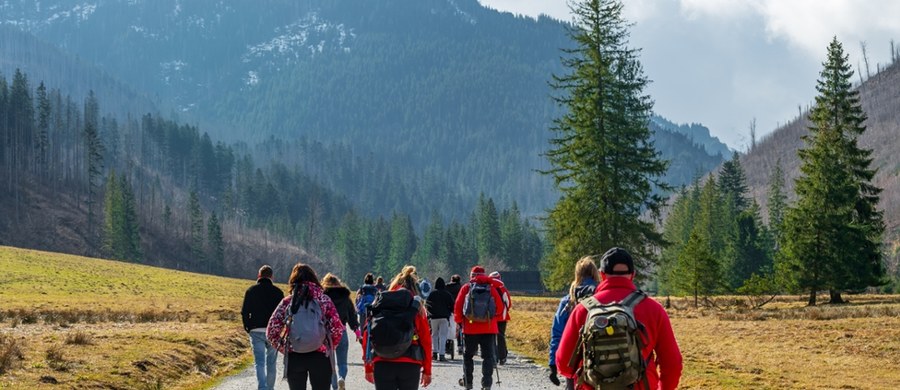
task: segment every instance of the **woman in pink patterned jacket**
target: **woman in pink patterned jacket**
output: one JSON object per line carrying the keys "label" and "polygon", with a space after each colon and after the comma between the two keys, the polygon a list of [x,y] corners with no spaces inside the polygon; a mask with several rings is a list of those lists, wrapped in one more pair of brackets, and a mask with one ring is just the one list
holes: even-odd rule
{"label": "woman in pink patterned jacket", "polygon": [[[292,270],[289,280],[291,290],[289,296],[282,300],[270,318],[267,329],[267,338],[274,347],[285,356],[286,365],[285,375],[291,390],[306,390],[308,377],[313,390],[329,390],[333,368],[333,360],[334,348],[341,340],[343,327],[336,309],[330,298],[325,295],[314,270],[306,264],[298,263]],[[313,299],[319,305],[326,332],[326,339],[322,346],[311,352],[301,353],[292,351],[287,338],[290,328],[288,321],[291,316],[289,312],[292,308],[295,313],[300,305]]]}

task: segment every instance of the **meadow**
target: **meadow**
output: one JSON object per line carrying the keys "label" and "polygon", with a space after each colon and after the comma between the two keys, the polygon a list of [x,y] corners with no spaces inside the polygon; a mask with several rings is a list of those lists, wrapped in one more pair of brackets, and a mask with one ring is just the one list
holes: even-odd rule
{"label": "meadow", "polygon": [[[900,389],[900,372],[895,366],[900,359],[900,295],[850,295],[848,304],[805,307],[806,297],[782,296],[760,309],[750,309],[742,297],[716,298],[716,308],[695,308],[689,299],[671,298],[668,311],[684,358],[684,369],[680,389]],[[550,324],[560,299],[520,297],[514,301],[513,320],[508,326],[508,335],[517,350],[532,358],[539,364],[546,367]]]}
{"label": "meadow", "polygon": [[241,326],[239,312],[244,291],[254,281],[215,277],[118,262],[6,247],[0,248],[0,389],[102,388],[113,389],[185,389],[204,388],[223,375],[245,366],[250,361],[249,343]]}

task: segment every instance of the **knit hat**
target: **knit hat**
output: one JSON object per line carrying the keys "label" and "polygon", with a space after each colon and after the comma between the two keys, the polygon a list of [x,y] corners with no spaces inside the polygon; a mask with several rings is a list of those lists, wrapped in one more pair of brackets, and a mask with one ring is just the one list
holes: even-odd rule
{"label": "knit hat", "polygon": [[489,276],[494,279],[501,280],[501,276],[499,272],[497,271],[493,271]]}
{"label": "knit hat", "polygon": [[473,276],[481,275],[485,274],[485,270],[484,267],[480,266],[474,266],[471,270],[470,274]]}
{"label": "knit hat", "polygon": [[[623,248],[613,247],[603,254],[600,261],[600,271],[608,275],[626,275],[634,273],[634,264],[632,256]],[[624,264],[628,267],[627,271],[614,272],[614,267],[619,264]]]}

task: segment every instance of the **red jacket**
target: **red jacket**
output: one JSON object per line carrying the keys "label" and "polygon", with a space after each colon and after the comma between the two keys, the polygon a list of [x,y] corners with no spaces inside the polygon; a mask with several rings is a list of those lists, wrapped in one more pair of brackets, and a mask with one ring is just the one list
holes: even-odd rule
{"label": "red jacket", "polygon": [[500,286],[496,288],[501,299],[504,303],[504,307],[503,312],[501,316],[498,320],[500,322],[507,322],[511,319],[510,314],[512,304],[511,300],[511,296],[508,290],[505,286],[502,281],[498,281],[500,284]]}
{"label": "red jacket", "polygon": [[[432,343],[430,325],[424,310],[415,317],[415,324],[416,334],[412,344],[418,344],[422,349],[424,360],[422,361],[416,360],[410,357],[403,357],[391,359],[382,358],[376,355],[373,358],[371,362],[366,361],[367,341],[367,337],[368,327],[363,326],[364,331],[362,337],[363,360],[365,363],[365,372],[370,373],[374,372],[374,363],[382,361],[389,362],[416,363],[422,366],[422,373],[425,375],[431,375],[432,367]],[[392,290],[400,289],[398,287]],[[419,302],[423,305],[425,303]]]}
{"label": "red jacket", "polygon": [[[682,356],[675,338],[668,315],[660,304],[652,299],[644,299],[634,309],[635,318],[646,327],[647,335],[643,350],[643,358],[649,361],[646,376],[650,389],[659,390],[672,390],[677,388],[682,372]],[[586,320],[587,312],[584,306],[578,305],[573,311],[564,330],[556,356],[556,362],[559,373],[568,378],[574,378],[581,365],[579,360],[573,368],[568,365],[578,340],[580,331]],[[630,279],[622,277],[611,277],[602,282],[594,296],[603,304],[622,300],[636,288]],[[578,390],[591,390],[594,388],[583,384]]]}
{"label": "red jacket", "polygon": [[[456,300],[454,310],[454,317],[457,322],[461,324],[462,328],[464,334],[498,334],[497,322],[503,316],[504,308],[503,302],[500,296],[497,292],[497,287],[502,286],[502,283],[485,275],[479,275],[466,284],[462,286]],[[470,321],[463,316],[463,308],[469,291],[473,283],[484,284],[491,284],[491,292],[496,306],[495,311],[496,315],[488,322],[476,322]]]}

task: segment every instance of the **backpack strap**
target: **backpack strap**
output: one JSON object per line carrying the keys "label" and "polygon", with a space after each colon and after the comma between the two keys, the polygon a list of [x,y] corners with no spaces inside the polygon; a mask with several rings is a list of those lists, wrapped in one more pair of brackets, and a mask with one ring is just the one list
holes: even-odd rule
{"label": "backpack strap", "polygon": [[[580,328],[578,334],[579,334],[576,346],[573,350],[568,363],[569,367],[576,367],[580,359],[584,345],[583,333],[583,329]],[[585,299],[576,305],[583,305],[588,312],[593,308],[600,307],[601,305],[599,301],[593,296]],[[585,326],[582,324],[582,328]]]}
{"label": "backpack strap", "polygon": [[621,301],[621,304],[628,309],[633,310],[645,297],[646,299],[646,294],[640,290],[635,290],[629,294],[626,298]]}

